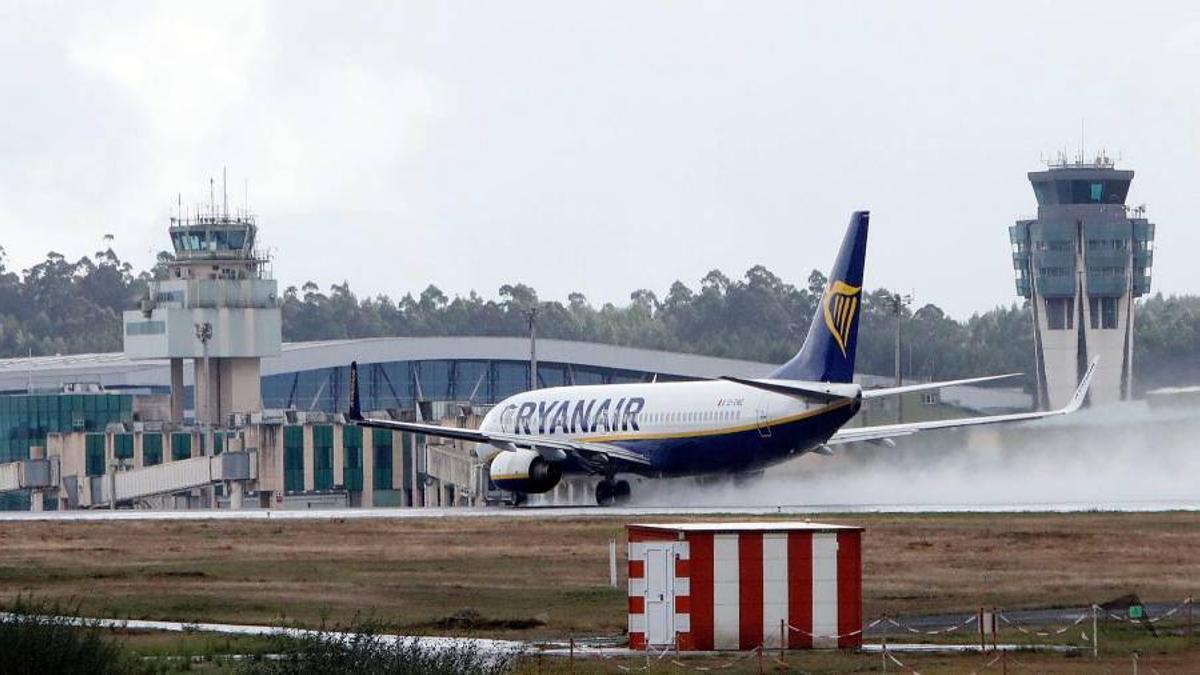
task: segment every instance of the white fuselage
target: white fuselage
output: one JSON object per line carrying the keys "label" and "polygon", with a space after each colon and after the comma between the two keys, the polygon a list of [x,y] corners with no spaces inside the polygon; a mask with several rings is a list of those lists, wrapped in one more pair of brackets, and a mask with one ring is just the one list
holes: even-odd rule
{"label": "white fuselage", "polygon": [[[780,394],[729,381],[707,381],[571,386],[548,388],[521,393],[501,401],[484,417],[482,430],[585,442],[623,444],[657,440],[688,439],[704,440],[760,429],[821,412],[828,407],[825,403],[797,396]],[[488,446],[481,446],[476,452],[486,461],[499,450]],[[858,385],[836,385],[851,399],[858,391]]]}

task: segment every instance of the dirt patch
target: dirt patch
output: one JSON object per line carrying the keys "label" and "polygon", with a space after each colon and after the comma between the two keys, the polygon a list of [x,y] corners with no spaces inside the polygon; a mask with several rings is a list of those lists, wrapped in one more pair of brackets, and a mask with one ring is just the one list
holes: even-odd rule
{"label": "dirt patch", "polygon": [[147,576],[162,578],[185,578],[189,579],[200,578],[204,578],[208,576],[205,572],[196,570],[188,570],[184,571],[157,571],[149,572]]}
{"label": "dirt patch", "polygon": [[429,628],[454,631],[507,630],[527,630],[547,625],[547,619],[538,617],[519,619],[499,619],[487,618],[474,609],[465,609],[457,612],[453,615],[418,625],[421,628]]}

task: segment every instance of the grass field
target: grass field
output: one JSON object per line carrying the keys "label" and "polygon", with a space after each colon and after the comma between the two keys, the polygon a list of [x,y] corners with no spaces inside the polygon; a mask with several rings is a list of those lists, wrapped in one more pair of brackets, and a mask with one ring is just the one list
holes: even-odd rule
{"label": "grass field", "polygon": [[[364,615],[409,633],[466,634],[528,639],[621,634],[625,624],[625,590],[608,588],[608,540],[623,542],[625,519],[597,518],[481,518],[218,521],[12,522],[0,528],[0,601],[11,601],[19,594],[77,605],[80,613],[95,616],[245,623],[347,624]],[[883,613],[972,612],[981,605],[1005,608],[1084,605],[1135,592],[1145,601],[1178,601],[1200,590],[1200,513],[1081,513],[1077,514],[933,514],[821,516],[822,521],[864,525],[864,613],[869,618]],[[1191,648],[1187,644],[1164,652],[1163,658],[1187,658]]]}

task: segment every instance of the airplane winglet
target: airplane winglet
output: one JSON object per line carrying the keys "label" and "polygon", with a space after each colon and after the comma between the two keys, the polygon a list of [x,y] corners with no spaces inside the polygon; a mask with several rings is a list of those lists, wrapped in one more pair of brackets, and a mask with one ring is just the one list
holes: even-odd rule
{"label": "airplane winglet", "polygon": [[1062,410],[1063,413],[1068,414],[1075,412],[1081,408],[1086,398],[1089,387],[1095,371],[1100,360],[1098,354],[1091,362],[1072,397],[1068,404]]}
{"label": "airplane winglet", "polygon": [[920,383],[902,386],[863,390],[863,398],[868,399],[889,396],[893,396],[912,392],[943,388],[953,386],[966,385],[1012,378],[1023,375],[1023,373],[1010,373],[1004,374],[937,382]]}

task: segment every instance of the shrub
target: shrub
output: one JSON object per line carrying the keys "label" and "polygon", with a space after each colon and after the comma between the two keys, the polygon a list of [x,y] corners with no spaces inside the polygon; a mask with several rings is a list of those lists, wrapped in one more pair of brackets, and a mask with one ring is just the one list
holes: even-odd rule
{"label": "shrub", "polygon": [[127,673],[137,670],[126,658],[121,644],[105,629],[93,622],[72,618],[57,605],[51,606],[18,598],[15,604],[0,615],[0,663],[4,672],[14,674],[94,674]]}
{"label": "shrub", "polygon": [[365,623],[340,631],[319,631],[296,637],[280,637],[277,649],[280,658],[244,662],[239,670],[248,675],[273,674],[301,675],[346,672],[373,674],[454,674],[483,675],[506,672],[514,666],[520,653],[508,651],[499,652],[486,649],[472,641],[454,641],[434,645],[417,638],[394,638],[380,634],[376,624]]}

